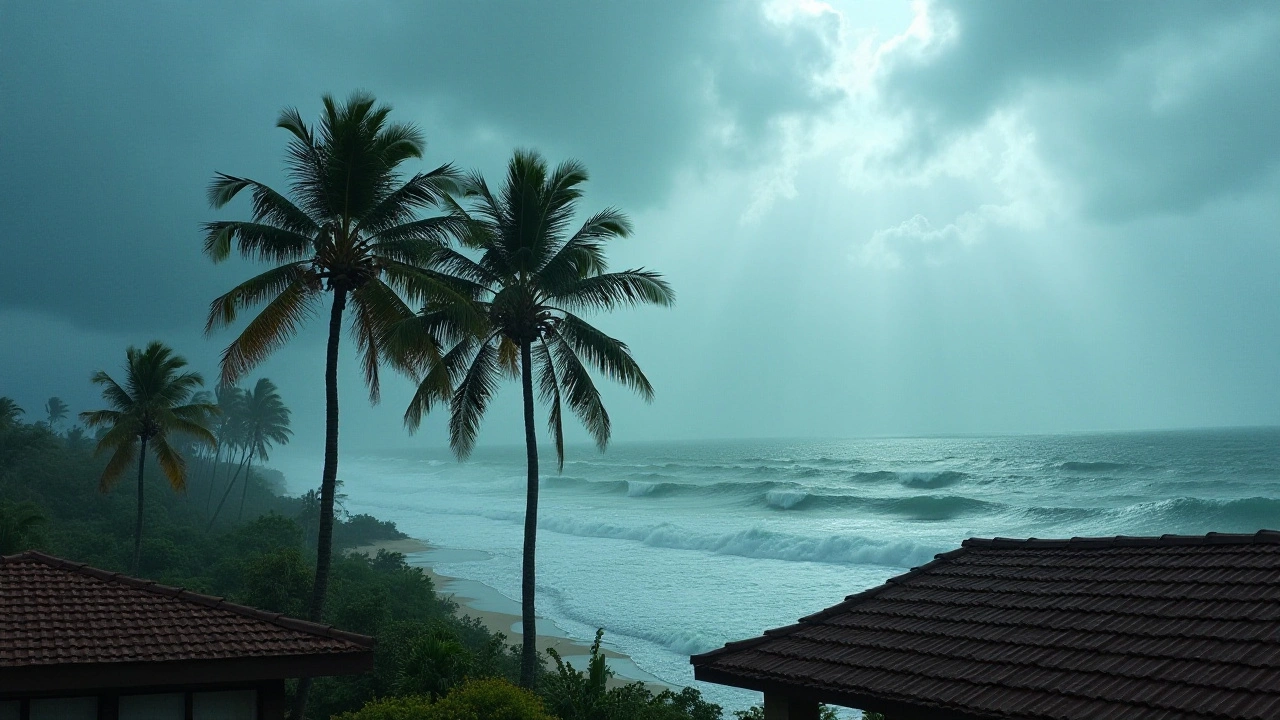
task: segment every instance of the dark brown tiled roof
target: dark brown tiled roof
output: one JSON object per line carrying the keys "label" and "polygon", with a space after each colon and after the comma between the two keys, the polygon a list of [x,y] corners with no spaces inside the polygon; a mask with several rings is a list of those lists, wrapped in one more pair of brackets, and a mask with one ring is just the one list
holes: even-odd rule
{"label": "dark brown tiled roof", "polygon": [[200,662],[232,659],[369,654],[374,639],[248,607],[216,598],[92,568],[32,551],[0,558],[0,670],[52,666],[98,664]]}
{"label": "dark brown tiled roof", "polygon": [[1264,531],[1254,535],[1165,536],[1157,538],[1080,538],[1069,540],[973,540],[923,566],[792,625],[691,658],[698,679],[889,712],[935,718],[1004,718],[1069,720],[1280,719],[1280,532]]}

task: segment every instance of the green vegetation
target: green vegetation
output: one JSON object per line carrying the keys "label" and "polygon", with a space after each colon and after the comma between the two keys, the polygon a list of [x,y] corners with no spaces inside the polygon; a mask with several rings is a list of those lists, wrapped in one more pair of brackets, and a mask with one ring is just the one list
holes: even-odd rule
{"label": "green vegetation", "polygon": [[[599,686],[563,663],[552,673],[539,664],[536,697],[513,685],[520,673],[520,648],[507,645],[505,636],[490,633],[477,618],[459,617],[457,604],[437,594],[428,575],[406,564],[403,555],[382,551],[374,556],[336,552],[323,622],[377,638],[374,670],[360,676],[318,679],[310,693],[308,717],[325,718],[345,712],[356,718],[545,718],[566,707],[582,707]],[[315,575],[310,556],[320,506],[315,490],[297,499],[272,492],[280,478],[269,470],[244,477],[248,489],[243,523],[224,517],[210,530],[204,499],[215,481],[221,490],[239,459],[223,459],[215,466],[212,455],[191,457],[187,492],[172,492],[163,470],[151,464],[144,467],[146,535],[142,539],[138,574],[166,584],[224,597],[247,605],[296,616],[306,612]],[[77,442],[74,428],[61,436],[44,423],[16,423],[0,430],[0,555],[32,548],[113,571],[127,571],[133,554],[135,497],[121,485],[101,494],[96,488],[107,459],[96,456],[88,443]],[[667,720],[720,720],[720,708],[703,701],[695,690],[654,694],[639,684],[606,690],[613,717]],[[338,551],[404,537],[392,524],[366,515],[336,519],[333,544]]]}
{"label": "green vegetation", "polygon": [[[405,414],[406,425],[416,429],[424,415],[439,403],[450,405],[450,444],[460,459],[468,456],[474,447],[481,420],[502,376],[521,378],[528,469],[522,580],[523,644],[521,684],[532,688],[536,669],[535,567],[538,493],[538,456],[534,412],[534,376],[536,372],[540,400],[549,407],[549,426],[561,468],[564,460],[562,413],[564,403],[579,418],[603,451],[610,439],[611,423],[588,367],[650,399],[654,391],[625,344],[596,329],[574,313],[585,311],[604,311],[644,303],[670,305],[675,294],[657,273],[642,269],[607,272],[606,242],[630,235],[631,223],[621,211],[608,208],[588,218],[575,232],[570,229],[588,172],[581,164],[569,160],[550,171],[544,159],[535,152],[517,151],[510,161],[505,184],[496,197],[480,174],[467,177],[464,189],[474,201],[470,210],[454,202],[452,208],[462,222],[459,239],[464,249],[479,253],[478,261],[450,248],[440,248],[432,265],[473,286],[478,299],[473,303],[488,320],[482,332],[469,334],[450,327],[457,310],[432,304],[412,323],[428,341],[415,348],[398,336],[392,344],[396,354],[430,366]],[[456,338],[456,343],[442,356],[436,357],[437,338]]]}
{"label": "green vegetation", "polygon": [[[245,190],[251,197],[250,220],[205,222],[204,253],[216,264],[238,254],[273,266],[212,301],[204,331],[240,327],[220,358],[219,382],[211,394],[183,358],[159,342],[129,350],[122,383],[101,371],[92,376],[109,408],[79,414],[86,426],[97,430],[97,450],[79,425],[58,434],[69,408],[56,396],[47,400],[44,421],[26,425],[14,400],[0,396],[0,553],[36,548],[105,569],[118,570],[377,637],[374,670],[361,676],[297,682],[291,716],[327,716],[456,720],[720,720],[721,710],[693,690],[653,692],[641,683],[618,685],[600,653],[598,633],[585,674],[552,653],[554,673],[537,653],[534,599],[538,482],[534,376],[561,468],[564,462],[563,409],[566,404],[604,450],[612,425],[590,371],[627,386],[648,400],[654,391],[625,345],[578,316],[638,304],[670,305],[675,295],[659,274],[642,268],[608,273],[604,246],[631,233],[630,220],[618,209],[604,209],[572,228],[587,171],[573,160],[551,169],[535,151],[517,151],[496,197],[479,174],[461,176],[449,164],[406,178],[399,168],[424,153],[423,135],[412,125],[389,123],[390,108],[359,91],[342,104],[325,95],[320,122],[313,129],[294,108],[282,111],[276,125],[289,132],[287,195],[251,179],[217,173],[207,192],[211,206],[222,209]],[[429,577],[396,553],[348,554],[337,551],[402,536],[394,525],[366,515],[339,517],[337,358],[345,319],[354,336],[371,402],[378,403],[383,363],[411,376],[419,386],[404,416],[410,430],[436,405],[450,405],[450,444],[460,459],[472,451],[482,418],[502,376],[521,379],[528,463],[523,569],[523,646],[513,646],[436,594]],[[271,380],[260,377],[249,391],[234,384],[297,334],[303,322],[321,307],[331,292],[325,378],[326,435],[321,483],[300,497],[285,497],[280,474],[261,467],[274,447],[291,440],[290,412]],[[136,497],[117,490],[117,480],[137,462]],[[238,486],[238,509],[223,512]]]}
{"label": "green vegetation", "polygon": [[217,441],[207,428],[207,417],[218,409],[207,402],[188,402],[204,381],[198,373],[181,371],[187,364],[186,360],[159,342],[151,342],[144,350],[128,347],[125,384],[121,385],[102,370],[92,375],[92,382],[102,387],[102,395],[112,409],[82,412],[80,416],[87,426],[104,430],[97,446],[97,453],[110,452],[111,456],[102,472],[99,483],[101,491],[108,492],[136,458],[138,463],[136,517],[133,558],[129,569],[136,574],[139,568],[144,512],[144,470],[148,444],[174,491],[184,491],[186,486],[186,462],[171,440],[171,435],[181,434],[195,441],[215,445]]}
{"label": "green vegetation", "polygon": [[[439,204],[454,185],[454,172],[448,164],[401,182],[400,164],[423,155],[424,142],[420,132],[411,125],[388,123],[389,106],[377,106],[371,95],[356,92],[342,105],[326,94],[318,130],[308,125],[296,109],[284,109],[276,124],[291,133],[287,167],[292,198],[254,180],[218,173],[208,189],[210,205],[221,209],[247,188],[252,196],[251,220],[207,222],[204,252],[214,262],[225,261],[236,248],[245,258],[276,264],[273,268],[242,283],[212,302],[205,332],[232,325],[245,307],[264,306],[222,353],[221,382],[231,384],[293,338],[302,322],[318,308],[326,291],[332,293],[326,360],[326,436],[316,530],[316,561],[307,617],[313,621],[323,618],[331,571],[338,451],[337,359],[345,309],[352,304],[351,322],[372,403],[378,401],[384,330],[414,314],[401,295],[416,303],[437,302],[465,308],[454,286],[422,268],[454,222],[450,217],[419,219],[420,210]],[[299,718],[304,712],[311,681],[303,680],[292,712]]]}
{"label": "green vegetation", "polygon": [[18,419],[24,414],[24,410],[19,406],[10,397],[0,397],[0,429],[6,429],[18,423]]}

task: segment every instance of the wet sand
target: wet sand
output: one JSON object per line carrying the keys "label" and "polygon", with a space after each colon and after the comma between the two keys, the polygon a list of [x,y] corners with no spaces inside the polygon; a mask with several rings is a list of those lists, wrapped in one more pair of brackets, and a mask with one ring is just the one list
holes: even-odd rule
{"label": "wet sand", "polygon": [[[410,565],[421,568],[432,580],[437,591],[452,598],[460,606],[459,615],[477,617],[491,632],[505,634],[508,643],[519,643],[521,639],[520,603],[504,596],[493,588],[478,581],[456,578],[436,572],[433,566],[438,563],[471,559],[474,552],[432,546],[412,537],[362,546],[349,552],[373,555],[379,550],[403,553]],[[550,620],[539,616],[537,644],[540,653],[545,654],[547,648],[552,648],[577,670],[584,670],[590,655],[590,643],[570,638]],[[601,652],[616,675],[610,685],[626,684],[637,681],[643,682],[655,693],[671,687],[640,668],[627,656],[602,645]]]}

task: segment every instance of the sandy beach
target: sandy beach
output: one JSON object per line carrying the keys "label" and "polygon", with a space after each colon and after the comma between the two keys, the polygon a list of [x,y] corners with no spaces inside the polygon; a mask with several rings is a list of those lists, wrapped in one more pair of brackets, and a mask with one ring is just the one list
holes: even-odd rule
{"label": "sandy beach", "polygon": [[[349,552],[372,555],[381,550],[402,553],[410,565],[420,568],[431,578],[437,591],[452,598],[460,607],[459,614],[479,619],[491,632],[504,634],[512,644],[520,641],[521,629],[520,604],[483,583],[441,574],[434,569],[435,563],[447,562],[469,552],[433,546],[412,537],[358,547]],[[539,616],[537,643],[540,654],[551,648],[578,670],[584,670],[590,653],[590,642],[569,637],[549,619]],[[673,688],[638,667],[629,657],[602,644],[601,651],[615,675],[611,685],[626,684],[637,681],[644,682],[654,693]]]}

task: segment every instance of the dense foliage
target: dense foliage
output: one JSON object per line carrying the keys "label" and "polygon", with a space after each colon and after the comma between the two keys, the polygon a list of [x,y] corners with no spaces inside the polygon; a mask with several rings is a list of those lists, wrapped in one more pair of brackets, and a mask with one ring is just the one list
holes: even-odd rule
{"label": "dense foliage", "polygon": [[[507,645],[505,636],[490,633],[477,618],[459,617],[457,604],[437,593],[429,576],[406,563],[402,554],[381,551],[374,555],[335,553],[324,623],[377,638],[374,670],[363,675],[315,681],[307,717],[324,718],[344,712],[349,720],[415,718],[541,720],[555,715],[565,720],[721,720],[720,708],[704,701],[695,690],[654,692],[639,682],[623,686],[613,680],[596,645],[591,666],[585,674],[556,659],[556,671],[539,670],[536,696],[509,684],[519,678],[520,648]],[[280,475],[263,469],[248,476],[244,522],[225,516],[209,528],[208,491],[224,492],[237,459],[190,455],[186,492],[174,493],[160,468],[150,465],[143,476],[149,498],[139,574],[164,583],[224,597],[247,605],[297,616],[306,612],[314,575],[314,530],[320,510],[316,491],[294,498],[277,493],[284,486]],[[102,494],[97,485],[106,459],[94,455],[93,444],[75,427],[59,435],[47,423],[25,424],[16,416],[0,429],[0,554],[36,549],[110,570],[126,572],[132,556],[134,494],[124,485]],[[341,550],[404,537],[392,524],[367,515],[344,516],[335,525],[335,547]]]}

